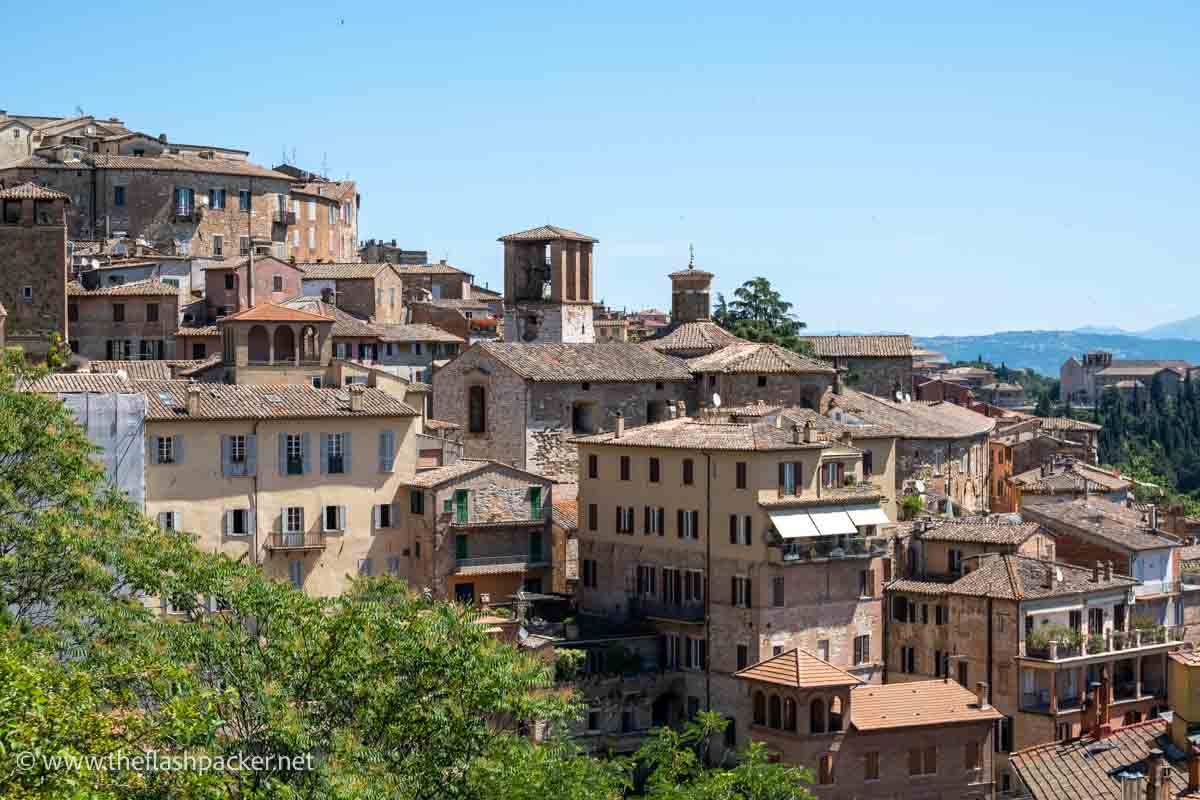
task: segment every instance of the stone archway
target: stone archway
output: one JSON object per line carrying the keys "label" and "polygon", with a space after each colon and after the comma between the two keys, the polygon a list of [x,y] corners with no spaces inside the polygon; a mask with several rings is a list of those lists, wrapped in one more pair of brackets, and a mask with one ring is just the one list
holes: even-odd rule
{"label": "stone archway", "polygon": [[249,330],[247,339],[248,353],[247,357],[250,362],[258,362],[265,363],[271,360],[270,346],[270,338],[265,327],[256,324]]}
{"label": "stone archway", "polygon": [[294,361],[296,357],[296,337],[291,327],[284,325],[277,327],[274,333],[274,359],[276,362],[287,361],[287,362]]}

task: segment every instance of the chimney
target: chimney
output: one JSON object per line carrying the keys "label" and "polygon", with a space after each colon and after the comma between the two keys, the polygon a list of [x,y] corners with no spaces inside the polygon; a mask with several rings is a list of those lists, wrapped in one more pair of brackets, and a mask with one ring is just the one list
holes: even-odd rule
{"label": "chimney", "polygon": [[1113,562],[1110,560],[1104,562],[1103,575],[1105,582],[1108,582],[1112,580],[1113,570]]}
{"label": "chimney", "polygon": [[840,370],[835,370],[833,380],[832,389],[833,395],[840,395],[843,393],[842,378]]}
{"label": "chimney", "polygon": [[1189,792],[1200,792],[1200,750],[1197,750],[1196,746],[1192,744],[1187,759],[1187,769],[1188,779],[1187,788]]}
{"label": "chimney", "polygon": [[1100,579],[1101,563],[1098,559],[1093,565],[1092,576],[1092,583],[1098,583]]}
{"label": "chimney", "polygon": [[333,304],[334,296],[334,289],[327,287],[321,289],[321,296],[322,302],[329,304]]}
{"label": "chimney", "polygon": [[805,443],[810,443],[814,442],[815,436],[815,427],[811,419],[807,419],[804,424],[803,439]]}
{"label": "chimney", "polygon": [[347,387],[349,398],[349,410],[353,413],[363,412],[363,396],[365,388],[360,384],[352,384]]}
{"label": "chimney", "polygon": [[981,681],[977,683],[976,693],[978,705],[981,710],[986,710],[991,708],[989,701],[989,683]]}
{"label": "chimney", "polygon": [[618,439],[623,436],[625,427],[625,420],[622,412],[617,412],[615,421],[614,438]]}
{"label": "chimney", "polygon": [[1168,800],[1169,780],[1169,768],[1166,764],[1161,750],[1155,748],[1150,750],[1146,760],[1147,764],[1147,778],[1145,796],[1146,800]]}
{"label": "chimney", "polygon": [[[800,444],[802,440],[801,430],[799,425],[793,422],[792,429],[792,434],[791,439],[793,444]],[[807,427],[808,423],[806,423],[805,433],[807,433]]]}
{"label": "chimney", "polygon": [[195,417],[199,415],[200,408],[201,388],[198,384],[194,384],[190,383],[186,388],[186,409],[189,416]]}
{"label": "chimney", "polygon": [[675,404],[676,410],[676,417],[681,418],[687,416],[686,407],[686,403],[682,400],[677,400]]}
{"label": "chimney", "polygon": [[1158,531],[1158,513],[1157,504],[1150,504],[1149,509],[1149,529],[1152,531]]}
{"label": "chimney", "polygon": [[1055,569],[1053,562],[1047,562],[1043,577],[1043,588],[1051,589],[1054,585]]}

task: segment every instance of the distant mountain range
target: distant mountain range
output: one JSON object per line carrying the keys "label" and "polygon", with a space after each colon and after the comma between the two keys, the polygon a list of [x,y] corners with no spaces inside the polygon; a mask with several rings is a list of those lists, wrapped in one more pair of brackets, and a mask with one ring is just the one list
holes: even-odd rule
{"label": "distant mountain range", "polygon": [[[1099,332],[1094,328],[1065,331],[1007,331],[979,336],[949,336],[913,337],[916,346],[944,353],[952,361],[969,361],[978,357],[997,365],[1002,363],[1010,367],[1031,368],[1044,375],[1058,377],[1062,363],[1070,357],[1094,350],[1110,351],[1116,358],[1139,359],[1181,359],[1200,365],[1200,316],[1153,328],[1141,334],[1125,333],[1119,334]],[[1189,324],[1197,337],[1192,339],[1175,332],[1172,338],[1164,338],[1174,331],[1184,331]]]}

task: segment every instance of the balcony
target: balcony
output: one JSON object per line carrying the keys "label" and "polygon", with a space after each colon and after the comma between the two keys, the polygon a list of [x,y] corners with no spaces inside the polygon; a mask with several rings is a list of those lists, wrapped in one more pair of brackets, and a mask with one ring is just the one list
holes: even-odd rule
{"label": "balcony", "polygon": [[1078,634],[1073,639],[1066,637],[1062,640],[1036,641],[1027,639],[1023,644],[1023,656],[1028,659],[1057,662],[1080,658],[1116,655],[1182,643],[1184,639],[1185,626],[1155,626],[1131,631],[1108,631],[1102,636],[1098,635],[1085,638]]}
{"label": "balcony", "polygon": [[694,601],[679,603],[667,602],[651,596],[635,596],[630,598],[630,612],[631,616],[654,619],[693,623],[702,623],[705,619],[705,607],[703,601]]}
{"label": "balcony", "polygon": [[295,532],[271,533],[267,543],[267,549],[274,551],[303,551],[322,550],[326,547],[324,533],[319,532]]}
{"label": "balcony", "polygon": [[192,206],[179,206],[174,208],[172,218],[175,223],[198,223],[202,217],[202,212],[200,207]]}
{"label": "balcony", "polygon": [[291,226],[296,224],[296,215],[294,211],[278,210],[273,213],[273,224],[280,225]]}
{"label": "balcony", "polygon": [[546,554],[536,553],[517,554],[474,557],[461,557],[455,559],[455,572],[472,571],[476,568],[492,568],[492,571],[511,571],[518,572],[533,568],[550,567],[550,562]]}
{"label": "balcony", "polygon": [[1134,593],[1136,598],[1145,598],[1166,595],[1179,594],[1182,590],[1182,581],[1145,581],[1134,587]]}
{"label": "balcony", "polygon": [[887,556],[887,541],[885,537],[835,536],[787,541],[771,553],[770,562],[776,563],[821,562],[833,560],[871,558]]}

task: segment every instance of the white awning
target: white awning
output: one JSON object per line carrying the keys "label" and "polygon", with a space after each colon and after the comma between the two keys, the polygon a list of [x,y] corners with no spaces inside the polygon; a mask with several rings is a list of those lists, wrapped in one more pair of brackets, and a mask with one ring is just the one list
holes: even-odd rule
{"label": "white awning", "polygon": [[857,528],[847,513],[840,508],[816,509],[808,511],[813,522],[822,535],[828,536],[833,535],[850,535],[858,533]]}
{"label": "white awning", "polygon": [[1083,606],[1082,602],[1074,604],[1039,608],[1026,608],[1026,613],[1035,615],[1065,613],[1071,611],[1083,611]]}
{"label": "white awning", "polygon": [[878,505],[855,505],[842,507],[844,511],[848,514],[851,520],[856,526],[885,525],[891,523],[884,511]]}
{"label": "white awning", "polygon": [[769,513],[769,518],[776,529],[784,539],[810,538],[821,536],[820,532],[813,523],[808,513],[802,510],[782,510]]}

